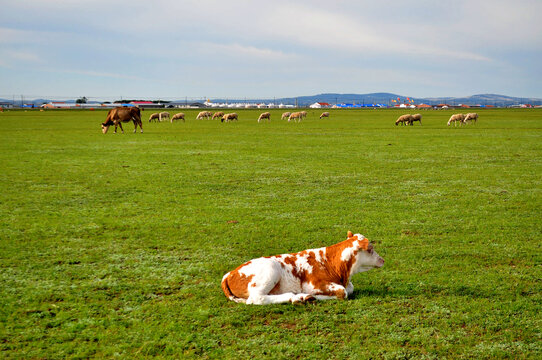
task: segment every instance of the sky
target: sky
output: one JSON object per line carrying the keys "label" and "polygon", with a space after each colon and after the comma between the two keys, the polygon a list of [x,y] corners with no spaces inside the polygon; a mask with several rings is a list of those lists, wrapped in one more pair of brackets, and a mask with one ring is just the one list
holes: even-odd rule
{"label": "sky", "polygon": [[74,98],[85,96],[90,99],[155,99],[216,98],[243,99],[291,97],[324,93],[355,93],[390,92],[413,97],[465,96],[488,93],[522,97],[542,97],[542,0],[464,0],[356,1],[285,0],[264,1],[226,0],[154,0],[150,1],[84,0],[0,0],[0,97],[50,98],[55,97]]}

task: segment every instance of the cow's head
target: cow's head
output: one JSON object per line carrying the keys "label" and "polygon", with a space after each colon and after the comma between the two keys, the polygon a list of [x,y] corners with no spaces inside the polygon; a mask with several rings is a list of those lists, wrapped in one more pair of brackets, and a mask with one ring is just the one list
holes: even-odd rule
{"label": "cow's head", "polygon": [[360,234],[354,234],[349,230],[347,235],[349,240],[352,240],[352,244],[354,251],[355,257],[355,261],[353,265],[353,273],[368,271],[374,268],[381,268],[384,264],[384,259],[378,255],[373,246],[366,237]]}
{"label": "cow's head", "polygon": [[111,120],[109,120],[101,124],[102,132],[104,134],[106,134],[110,126],[114,124]]}

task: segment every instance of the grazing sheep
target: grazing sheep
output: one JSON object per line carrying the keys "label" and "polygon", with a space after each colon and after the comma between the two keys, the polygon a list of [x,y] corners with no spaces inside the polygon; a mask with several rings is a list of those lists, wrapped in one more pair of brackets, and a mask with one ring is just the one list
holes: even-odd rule
{"label": "grazing sheep", "polygon": [[292,114],[289,112],[284,112],[281,117],[281,120],[288,119],[288,117]]}
{"label": "grazing sheep", "polygon": [[463,114],[455,114],[451,116],[447,124],[449,127],[451,123],[454,122],[454,126],[456,126],[458,121],[461,126],[463,124],[465,117],[465,115]]}
{"label": "grazing sheep", "polygon": [[202,111],[197,115],[196,120],[203,119],[203,118],[208,119],[210,119],[212,115],[212,113],[208,111]]}
{"label": "grazing sheep", "polygon": [[478,118],[478,114],[476,113],[467,113],[463,121],[466,125],[468,121],[474,121],[476,123]]}
{"label": "grazing sheep", "polygon": [[400,123],[402,124],[400,125],[405,125],[406,122],[407,126],[412,120],[413,122],[413,116],[409,114],[406,114],[401,116],[396,120],[395,124],[396,126]]}
{"label": "grazing sheep", "polygon": [[218,118],[222,118],[223,115],[224,117],[224,112],[218,111],[220,112],[215,112],[212,117],[213,120]]}
{"label": "grazing sheep", "polygon": [[151,114],[149,118],[149,121],[150,123],[153,119],[156,123],[157,119],[159,122],[160,117],[159,113],[154,113],[152,114]]}
{"label": "grazing sheep", "polygon": [[185,122],[185,114],[183,113],[179,113],[175,114],[171,119],[171,122],[173,122],[173,120],[183,120],[181,121]]}
{"label": "grazing sheep", "polygon": [[415,121],[419,121],[421,126],[422,122],[421,124],[422,115],[420,114],[414,114],[413,116],[412,114],[412,118],[409,122],[409,125],[413,125],[414,120]]}
{"label": "grazing sheep", "polygon": [[324,112],[320,115],[320,119],[324,118],[325,117],[329,117],[329,112]]}
{"label": "grazing sheep", "polygon": [[294,120],[294,122],[301,121],[301,113],[299,112],[294,112],[293,114],[292,112],[288,118],[288,122],[291,122],[289,121]]}
{"label": "grazing sheep", "polygon": [[235,113],[229,113],[227,114],[226,114],[222,117],[221,122],[227,122],[235,120],[238,120],[238,115]]}
{"label": "grazing sheep", "polygon": [[270,121],[270,116],[271,116],[270,112],[265,112],[261,114],[258,119],[258,124],[261,120],[266,119],[269,121]]}
{"label": "grazing sheep", "polygon": [[159,115],[159,120],[161,123],[162,119],[169,118],[170,118],[170,116],[169,112],[160,112]]}

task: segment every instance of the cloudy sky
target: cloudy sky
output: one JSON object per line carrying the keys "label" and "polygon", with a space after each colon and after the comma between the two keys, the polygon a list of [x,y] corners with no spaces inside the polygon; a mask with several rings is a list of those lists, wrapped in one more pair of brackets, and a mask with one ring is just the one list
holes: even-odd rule
{"label": "cloudy sky", "polygon": [[351,93],[391,92],[414,97],[461,96],[484,93],[493,93],[524,97],[542,97],[542,0],[456,0],[364,1],[276,0],[272,1],[218,0],[154,0],[150,1],[84,0],[0,0],[0,97],[21,96],[115,98],[153,98],[178,99],[201,97],[247,98],[299,96],[330,92]]}

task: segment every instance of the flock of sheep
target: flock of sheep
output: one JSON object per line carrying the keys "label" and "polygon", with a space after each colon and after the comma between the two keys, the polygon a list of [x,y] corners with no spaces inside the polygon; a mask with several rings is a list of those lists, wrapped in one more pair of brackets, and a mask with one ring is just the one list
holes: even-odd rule
{"label": "flock of sheep", "polygon": [[455,127],[459,121],[460,126],[464,124],[468,124],[468,123],[473,121],[476,123],[478,118],[478,114],[476,113],[468,113],[466,114],[455,114],[451,116],[447,124],[449,127],[452,122],[453,122]]}
{"label": "flock of sheep", "polygon": [[[449,127],[453,121],[455,127],[459,121],[460,126],[464,124],[467,124],[472,121],[476,123],[478,118],[478,113],[469,113],[465,114],[455,114],[451,116],[447,124]],[[412,115],[410,114],[406,114],[401,116],[396,120],[395,125],[401,124],[402,125],[413,125],[414,121],[419,121],[421,126],[422,114],[416,114]]]}
{"label": "flock of sheep", "polygon": [[[209,119],[219,119],[223,122],[227,122],[239,119],[237,113],[230,113],[226,114],[220,111],[213,113],[209,111],[200,111],[196,117],[196,120]],[[169,112],[152,113],[149,118],[149,122],[154,121],[161,121],[169,118],[171,123],[175,120],[180,120],[185,121],[185,113],[178,113],[171,117]],[[298,122],[307,117],[307,111],[301,111],[292,113],[288,112],[284,112],[281,117],[281,119],[287,119],[289,123],[292,119],[294,122]],[[264,112],[259,117],[257,121],[259,122],[266,119],[269,121],[271,118],[271,112]],[[329,117],[329,112],[323,112],[320,116],[320,118]]]}
{"label": "flock of sheep", "polygon": [[[225,113],[220,111],[213,113],[209,111],[202,111],[196,116],[196,120],[207,119],[219,119],[223,122],[228,122],[239,119],[237,113]],[[447,124],[449,126],[454,122],[454,126],[466,124],[470,122],[477,122],[478,117],[478,113],[469,113],[465,114],[455,114],[451,116]],[[171,118],[169,112],[152,113],[149,118],[149,122],[154,121],[161,121],[164,119],[170,119],[170,121],[179,120],[185,121],[185,113],[177,113]],[[395,125],[413,125],[413,123],[417,121],[421,126],[422,114],[406,114],[401,116],[396,120]],[[306,111],[301,111],[299,112],[284,112],[281,116],[281,120],[287,119],[287,121],[299,122],[308,116]],[[263,112],[257,119],[258,123],[264,120],[270,121],[271,117],[271,112]],[[323,112],[319,118],[329,117],[329,112]]]}

